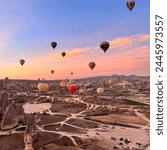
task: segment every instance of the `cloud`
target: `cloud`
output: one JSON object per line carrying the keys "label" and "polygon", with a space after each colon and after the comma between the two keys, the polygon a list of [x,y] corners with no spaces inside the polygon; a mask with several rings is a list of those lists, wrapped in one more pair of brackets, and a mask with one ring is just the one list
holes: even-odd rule
{"label": "cloud", "polygon": [[[66,51],[66,57],[65,55],[64,59],[73,59],[75,57],[76,58],[77,57],[81,57],[87,54],[89,52],[87,51],[91,49],[87,47],[88,48],[77,48],[69,50],[64,50],[65,53]],[[61,54],[63,51],[62,52],[54,54],[53,55],[52,57],[56,60],[62,60],[62,55]]]}
{"label": "cloud", "polygon": [[143,42],[149,41],[149,37],[150,39],[149,35],[145,34],[147,35],[144,35],[140,34],[142,35],[138,35],[127,37],[123,37],[117,38],[108,42],[110,43],[110,48],[113,49],[119,49],[124,48],[124,49],[135,45],[138,44],[142,43]]}
{"label": "cloud", "polygon": [[[117,50],[113,53],[112,49],[109,49],[105,54],[100,48],[94,47],[79,48],[68,50],[63,50],[67,52],[67,55],[64,57],[61,56],[61,53],[47,53],[35,58],[27,58],[24,66],[22,66],[17,62],[16,62],[1,68],[4,70],[2,74],[4,77],[9,75],[9,78],[24,78],[35,79],[40,78],[53,79],[74,78],[78,78],[90,76],[106,75],[119,74],[130,74],[149,75],[149,64],[150,60],[149,47],[149,43],[145,44],[143,43],[149,41],[149,35],[137,35],[134,36],[118,38],[111,40],[114,48],[119,50]],[[96,68],[92,71],[87,64],[91,61],[96,62]],[[56,72],[52,75],[50,72],[52,69]],[[71,71],[75,73],[72,77],[70,74]],[[123,48],[124,50],[120,52],[119,48]]]}
{"label": "cloud", "polygon": [[77,49],[67,51],[67,55],[73,57],[73,56],[77,56],[81,55],[86,54],[89,49],[90,48],[75,48]]}
{"label": "cloud", "polygon": [[[127,51],[123,51],[119,53],[117,53],[113,55],[107,56],[103,62],[104,63],[99,63],[99,68],[104,68],[100,70],[102,72],[106,70],[116,73],[122,73],[126,74],[131,72],[132,73],[138,71],[140,72],[141,67],[144,68],[149,68],[149,46],[141,46],[132,50]],[[102,62],[101,58],[100,60],[99,58],[98,62]],[[149,70],[147,70],[147,74],[149,74]]]}

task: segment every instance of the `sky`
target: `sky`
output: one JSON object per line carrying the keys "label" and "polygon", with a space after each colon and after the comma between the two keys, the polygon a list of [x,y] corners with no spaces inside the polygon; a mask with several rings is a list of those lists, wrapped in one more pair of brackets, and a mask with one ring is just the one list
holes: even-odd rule
{"label": "sky", "polygon": [[[150,0],[135,0],[136,4],[133,10],[129,11],[126,6],[127,0],[45,0],[30,0],[26,1],[20,0],[1,0],[0,11],[0,79],[7,77],[10,79],[36,79],[40,78],[51,79],[78,78],[117,74],[132,75],[130,74],[141,75],[150,75],[150,53],[149,49],[150,29]],[[99,46],[102,41],[107,41],[110,43],[110,47],[106,53],[101,50]],[[89,68],[88,64],[93,61],[97,64],[93,71]],[[57,46],[54,50],[51,46],[52,41],[57,41]],[[24,59],[25,63],[22,67],[19,63],[20,59]],[[64,51],[66,52],[66,56],[62,57],[60,53]],[[55,70],[54,74],[51,74],[51,70]],[[73,71],[73,75],[69,74]]]}

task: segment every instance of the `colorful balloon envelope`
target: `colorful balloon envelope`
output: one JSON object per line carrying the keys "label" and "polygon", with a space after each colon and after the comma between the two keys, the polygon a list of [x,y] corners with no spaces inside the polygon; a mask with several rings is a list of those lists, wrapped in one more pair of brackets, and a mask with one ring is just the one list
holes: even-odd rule
{"label": "colorful balloon envelope", "polygon": [[77,89],[76,85],[70,85],[69,84],[68,89],[71,94],[74,94],[75,93]]}
{"label": "colorful balloon envelope", "polygon": [[100,95],[104,93],[104,88],[97,88],[97,93]]}
{"label": "colorful balloon envelope", "polygon": [[81,94],[84,94],[85,90],[84,92],[84,89],[80,89],[78,92]]}
{"label": "colorful balloon envelope", "polygon": [[110,86],[111,85],[112,85],[113,82],[111,78],[108,82]]}
{"label": "colorful balloon envelope", "polygon": [[39,83],[37,86],[38,90],[42,92],[47,91],[49,87],[50,86],[46,83]]}

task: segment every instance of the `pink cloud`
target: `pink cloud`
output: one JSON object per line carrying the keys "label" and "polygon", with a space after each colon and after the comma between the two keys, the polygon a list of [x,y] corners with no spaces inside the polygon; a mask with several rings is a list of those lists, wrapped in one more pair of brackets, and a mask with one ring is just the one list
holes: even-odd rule
{"label": "pink cloud", "polygon": [[[88,48],[75,48],[77,49],[68,50],[64,50],[65,53],[66,51],[66,56],[64,58],[68,59],[71,58],[85,55],[88,51],[90,49]],[[54,54],[53,55],[52,57],[57,60],[62,60],[62,55],[61,54],[62,52]]]}
{"label": "pink cloud", "polygon": [[98,64],[99,72],[104,73],[104,72],[108,72],[110,74],[120,73],[121,74],[129,74],[129,73],[133,74],[138,73],[142,74],[143,70],[145,70],[145,72],[144,73],[148,75],[149,73],[149,69],[148,71],[149,65],[149,61],[150,63],[149,56],[149,46],[142,46],[144,47],[139,47],[133,50],[128,51],[114,54],[114,55],[107,56],[106,58],[102,60],[100,57],[97,62],[99,62]]}
{"label": "pink cloud", "polygon": [[67,56],[72,56],[70,57],[82,55],[86,54],[89,48],[75,48],[77,49],[67,51]]}
{"label": "pink cloud", "polygon": [[149,37],[150,39],[149,35],[135,35],[137,36],[123,37],[117,38],[113,40],[112,40],[108,43],[110,43],[110,48],[126,48],[132,46],[136,44],[138,44],[142,42],[149,41]]}
{"label": "pink cloud", "polygon": [[[75,78],[79,78],[83,77],[103,75],[122,74],[132,74],[149,75],[149,66],[150,62],[149,46],[148,44],[145,46],[141,43],[149,40],[149,35],[135,35],[137,36],[124,37],[115,39],[110,42],[112,48],[124,48],[124,51],[119,51],[119,50],[114,53],[110,53],[110,51],[104,54],[97,47],[83,48],[78,48],[71,50],[67,50],[67,55],[63,58],[60,53],[55,54],[51,53],[35,58],[27,59],[25,65],[21,66],[18,62],[13,64],[2,67],[3,72],[1,76],[7,76],[10,78],[24,78],[35,79],[39,78],[52,79]],[[96,62],[96,66],[93,71],[89,68],[88,64],[91,60]],[[56,72],[52,75],[50,72],[52,69]],[[74,75],[70,76],[70,71],[74,72]],[[96,56],[91,54],[98,54]],[[134,47],[132,46],[137,45]]]}

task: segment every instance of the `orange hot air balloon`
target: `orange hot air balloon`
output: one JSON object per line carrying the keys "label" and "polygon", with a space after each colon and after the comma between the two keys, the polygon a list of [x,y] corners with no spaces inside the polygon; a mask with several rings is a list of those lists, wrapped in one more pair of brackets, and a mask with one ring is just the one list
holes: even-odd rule
{"label": "orange hot air balloon", "polygon": [[69,84],[68,89],[71,94],[74,94],[75,93],[77,89],[76,85],[70,85]]}
{"label": "orange hot air balloon", "polygon": [[108,82],[110,86],[113,84],[113,80],[111,78]]}

